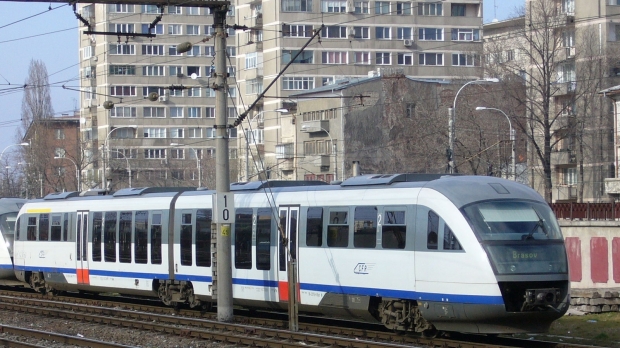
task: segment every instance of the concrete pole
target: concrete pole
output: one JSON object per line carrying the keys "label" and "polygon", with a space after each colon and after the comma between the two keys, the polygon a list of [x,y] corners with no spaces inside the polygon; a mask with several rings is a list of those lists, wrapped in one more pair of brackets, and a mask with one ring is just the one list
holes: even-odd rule
{"label": "concrete pole", "polygon": [[454,117],[454,108],[448,108],[448,114],[449,122],[448,120],[449,130],[449,147],[447,152],[447,156],[449,173],[452,174],[454,173]]}
{"label": "concrete pole", "polygon": [[[228,6],[217,7],[212,9],[214,13],[215,42],[216,100],[216,191],[218,198],[230,193],[228,132],[227,119],[227,96],[228,92],[226,62],[226,34],[224,26]],[[233,305],[231,235],[231,224],[218,222],[216,232],[216,247],[217,253],[216,280],[217,316],[219,322],[232,322],[234,318],[233,313]]]}

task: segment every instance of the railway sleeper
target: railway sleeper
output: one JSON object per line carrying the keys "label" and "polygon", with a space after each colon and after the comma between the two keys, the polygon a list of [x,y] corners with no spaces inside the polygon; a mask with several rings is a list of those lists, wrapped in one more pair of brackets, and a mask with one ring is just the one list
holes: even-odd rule
{"label": "railway sleeper", "polygon": [[192,309],[203,305],[201,300],[195,295],[192,284],[193,283],[185,281],[165,280],[167,281],[160,282],[157,290],[158,296],[164,305],[171,306],[181,303],[188,304]]}
{"label": "railway sleeper", "polygon": [[433,325],[423,318],[421,313],[418,307],[417,302],[413,301],[394,299],[383,299],[379,307],[378,312],[382,323],[389,329],[397,331],[411,331],[425,333],[434,332],[436,331]]}

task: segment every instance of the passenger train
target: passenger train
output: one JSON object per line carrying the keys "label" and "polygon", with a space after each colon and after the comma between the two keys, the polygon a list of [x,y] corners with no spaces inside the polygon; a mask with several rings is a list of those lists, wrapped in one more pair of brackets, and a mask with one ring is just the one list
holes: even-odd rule
{"label": "passenger train", "polygon": [[26,201],[25,199],[13,198],[0,198],[0,279],[5,280],[10,280],[15,279],[15,274],[13,268],[13,255],[15,227],[18,213],[20,209]]}
{"label": "passenger train", "polygon": [[[537,192],[521,184],[493,177],[410,174],[354,176],[338,184],[296,181],[249,182],[232,184],[235,212],[231,241],[234,304],[245,308],[286,310],[288,303],[288,258],[296,259],[299,308],[301,313],[380,323],[393,330],[432,333],[438,330],[490,334],[547,331],[552,321],[566,313],[569,303],[569,282],[567,260],[562,234],[552,211]],[[26,203],[18,215],[14,249],[14,267],[17,278],[39,292],[68,291],[109,292],[157,297],[167,305],[186,304],[192,307],[208,306],[212,301],[212,191],[180,188],[131,188],[103,196],[82,196],[77,192],[56,193]]]}

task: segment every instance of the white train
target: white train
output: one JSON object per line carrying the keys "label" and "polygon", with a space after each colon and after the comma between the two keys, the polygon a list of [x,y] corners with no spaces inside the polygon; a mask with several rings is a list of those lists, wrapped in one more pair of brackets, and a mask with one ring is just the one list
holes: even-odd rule
{"label": "white train", "polygon": [[16,221],[18,213],[20,209],[26,201],[25,199],[13,198],[0,198],[0,280],[10,280],[15,278],[13,267],[13,247]]}
{"label": "white train", "polygon": [[[288,300],[287,255],[282,240],[290,244],[290,255],[298,261],[299,311],[362,321],[380,322],[390,329],[428,333],[438,330],[483,333],[541,332],[568,310],[569,286],[567,259],[560,229],[550,208],[535,191],[518,183],[491,177],[396,174],[353,177],[337,185],[302,182],[251,182],[231,185],[236,209],[232,235],[233,292],[235,305],[251,308],[286,309]],[[67,291],[112,292],[159,297],[165,304],[185,303],[193,307],[211,303],[211,243],[212,191],[154,188],[123,189],[109,196],[80,197],[77,193],[58,193],[25,204],[18,217],[18,231],[15,241],[15,271],[17,278],[39,291]],[[288,238],[282,239],[277,230],[278,222]]]}

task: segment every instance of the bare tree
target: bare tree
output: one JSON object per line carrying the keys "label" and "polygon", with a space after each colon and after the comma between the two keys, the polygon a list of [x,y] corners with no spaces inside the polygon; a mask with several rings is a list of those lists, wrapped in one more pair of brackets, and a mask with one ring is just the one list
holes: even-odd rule
{"label": "bare tree", "polygon": [[33,120],[52,117],[54,113],[51,100],[48,75],[45,63],[38,60],[31,60],[27,78],[25,84],[24,95],[22,101],[21,119],[22,123],[21,131],[18,135],[21,139],[25,134],[30,125]]}

